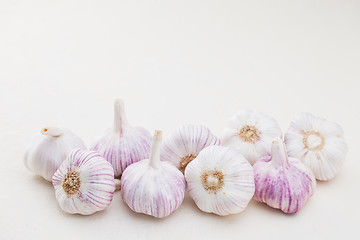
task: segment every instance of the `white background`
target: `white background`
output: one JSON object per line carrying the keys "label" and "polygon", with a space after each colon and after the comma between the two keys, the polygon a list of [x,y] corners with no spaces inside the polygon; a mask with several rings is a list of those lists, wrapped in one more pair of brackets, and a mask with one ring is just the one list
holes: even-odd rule
{"label": "white background", "polygon": [[[94,239],[273,239],[336,239],[349,237],[356,232],[360,221],[359,153],[360,121],[360,2],[353,0],[256,1],[202,0],[180,1],[119,1],[114,0],[92,1],[0,1],[0,225],[0,239],[71,239],[75,238]],[[301,211],[294,215],[287,215],[252,200],[245,212],[226,217],[202,213],[187,195],[181,208],[168,217],[161,220],[131,212],[116,191],[112,204],[104,211],[90,216],[70,215],[63,213],[56,202],[52,185],[28,172],[23,165],[24,150],[33,135],[45,126],[60,126],[69,128],[82,137],[87,144],[113,124],[113,100],[117,97],[125,99],[128,119],[134,125],[142,125],[150,130],[163,129],[165,135],[182,123],[198,123],[209,127],[219,137],[227,120],[240,109],[247,108],[264,112],[276,118],[285,132],[295,113],[306,111],[339,123],[344,129],[349,148],[346,164],[336,178],[328,182],[318,182],[316,193]]]}

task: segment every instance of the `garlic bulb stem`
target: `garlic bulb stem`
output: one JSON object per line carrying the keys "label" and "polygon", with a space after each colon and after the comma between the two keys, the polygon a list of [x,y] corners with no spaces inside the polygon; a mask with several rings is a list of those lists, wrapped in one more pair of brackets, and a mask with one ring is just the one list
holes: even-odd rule
{"label": "garlic bulb stem", "polygon": [[271,158],[271,162],[276,165],[278,165],[284,162],[288,162],[288,158],[284,142],[282,140],[280,137],[277,137],[273,140],[271,152],[272,157]]}
{"label": "garlic bulb stem", "polygon": [[160,152],[162,140],[162,131],[157,130],[156,129],[153,137],[151,146],[149,162],[149,166],[156,168],[160,163]]}
{"label": "garlic bulb stem", "polygon": [[114,103],[114,131],[116,132],[120,132],[121,136],[123,133],[123,127],[127,125],[128,125],[124,109],[124,102],[120,99],[116,99]]}
{"label": "garlic bulb stem", "polygon": [[58,137],[62,135],[63,135],[63,131],[59,128],[53,127],[46,127],[41,130],[41,134],[46,135],[53,137]]}

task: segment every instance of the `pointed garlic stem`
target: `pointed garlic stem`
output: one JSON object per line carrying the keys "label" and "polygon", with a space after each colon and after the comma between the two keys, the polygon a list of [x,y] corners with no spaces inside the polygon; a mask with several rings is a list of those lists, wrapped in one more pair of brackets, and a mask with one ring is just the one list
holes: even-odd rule
{"label": "pointed garlic stem", "polygon": [[149,166],[153,167],[157,167],[160,163],[160,151],[162,140],[162,131],[156,130],[155,131],[152,141],[149,160]]}
{"label": "pointed garlic stem", "polygon": [[287,153],[284,142],[282,140],[280,137],[276,137],[273,141],[272,143],[271,156],[271,162],[272,160],[273,164],[278,165],[284,162],[288,162],[288,158]]}
{"label": "pointed garlic stem", "polygon": [[124,106],[124,102],[120,99],[116,99],[114,103],[114,129],[116,132],[120,132],[121,135],[123,132],[123,127],[127,125],[128,123],[125,115]]}
{"label": "pointed garlic stem", "polygon": [[52,127],[46,127],[41,130],[41,134],[46,135],[53,137],[58,137],[62,135],[63,133],[63,132],[60,128]]}

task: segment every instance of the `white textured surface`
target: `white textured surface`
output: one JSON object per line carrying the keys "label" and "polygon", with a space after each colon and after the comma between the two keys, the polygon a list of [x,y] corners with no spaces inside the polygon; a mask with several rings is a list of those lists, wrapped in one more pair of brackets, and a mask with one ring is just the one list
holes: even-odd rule
{"label": "white textured surface", "polygon": [[[354,0],[292,1],[176,1],[60,1],[0,1],[0,157],[1,161],[0,226],[0,239],[70,239],[75,236],[90,239],[249,239],[279,239],[338,239],[355,234],[360,220],[359,156],[358,151],[360,131],[359,89],[360,43],[360,3]],[[134,213],[122,202],[119,191],[115,194],[113,202],[106,211],[89,216],[74,216],[63,213],[57,204],[52,185],[34,176],[25,169],[22,158],[26,144],[43,126],[54,125],[66,127],[83,137],[88,146],[96,136],[102,134],[113,122],[113,101],[117,96],[125,99],[128,119],[134,125],[142,125],[150,130],[163,129],[165,135],[182,123],[205,124],[219,137],[227,120],[240,109],[247,108],[264,112],[277,119],[284,132],[295,113],[308,111],[343,125],[349,151],[345,166],[333,181],[318,184],[314,195],[299,213],[289,216],[254,201],[241,214],[225,217],[220,217],[200,212],[188,196],[181,207],[169,217],[160,220]]]}

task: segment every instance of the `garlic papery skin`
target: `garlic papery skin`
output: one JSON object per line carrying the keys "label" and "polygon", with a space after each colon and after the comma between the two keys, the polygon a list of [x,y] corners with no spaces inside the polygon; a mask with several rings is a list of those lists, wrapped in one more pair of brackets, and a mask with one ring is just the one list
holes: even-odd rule
{"label": "garlic papery skin", "polygon": [[186,184],[183,174],[174,166],[170,163],[165,161],[160,161],[160,151],[162,135],[162,131],[156,131],[152,141],[150,159],[146,159],[135,163],[126,168],[121,179],[122,198],[133,211],[153,216],[157,218],[162,218],[168,216],[180,206],[184,198]]}
{"label": "garlic papery skin", "polygon": [[347,152],[347,145],[345,141],[343,129],[338,124],[319,117],[317,117],[309,113],[299,113],[292,121],[290,126],[285,135],[285,142],[289,156],[297,158],[301,160],[311,169],[314,174],[316,179],[321,180],[329,180],[335,177],[341,168],[345,160]]}
{"label": "garlic papery skin", "polygon": [[232,214],[238,213],[244,210],[253,196],[255,189],[253,168],[249,162],[242,156],[238,150],[232,148],[220,146],[209,146],[201,151],[197,157],[193,161],[189,163],[185,171],[185,176],[189,194],[196,204],[202,211],[217,214],[222,216]]}
{"label": "garlic papery skin", "polygon": [[111,203],[115,189],[114,174],[111,164],[107,161],[97,152],[78,149],[72,151],[66,160],[61,165],[54,175],[52,181],[55,190],[56,198],[62,210],[71,214],[76,214],[89,215],[99,211],[103,210]]}
{"label": "garlic papery skin", "polygon": [[169,136],[166,139],[161,150],[161,160],[168,161],[175,165],[180,171],[184,173],[186,167],[191,161],[197,157],[201,150],[208,146],[215,145],[220,145],[220,139],[213,135],[209,129],[203,126],[199,125],[193,125],[190,124],[186,125],[182,125],[178,128]]}
{"label": "garlic papery skin", "polygon": [[40,133],[33,138],[25,152],[24,163],[27,169],[36,174],[41,176],[48,181],[52,181],[52,176],[61,164],[66,158],[70,151],[74,149],[81,148],[85,149],[85,146],[82,140],[76,135],[69,130],[63,128],[51,127],[47,127],[42,129]]}
{"label": "garlic papery skin", "polygon": [[119,177],[125,169],[128,166],[133,163],[149,157],[151,138],[151,134],[145,129],[141,127],[132,127],[127,121],[124,110],[124,104],[122,100],[116,99],[114,105],[114,126],[106,132],[104,136],[97,139],[90,149],[99,152],[105,159],[111,163],[114,169],[115,177]]}
{"label": "garlic papery skin", "polygon": [[272,140],[276,137],[282,137],[282,132],[276,120],[265,114],[249,110],[243,110],[229,120],[225,129],[221,140],[223,145],[238,149],[241,153],[252,165],[263,156],[267,156],[270,152]]}
{"label": "garlic papery skin", "polygon": [[316,181],[314,176],[310,169],[303,164],[299,159],[288,157],[285,146],[281,138],[278,137],[274,139],[272,145],[271,156],[267,156],[258,161],[254,164],[255,180],[255,186],[256,188],[254,198],[258,201],[263,202],[272,207],[281,210],[286,213],[295,213],[299,211],[313,194],[316,186]]}

